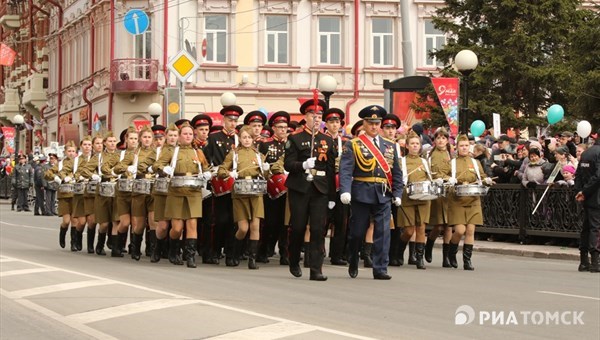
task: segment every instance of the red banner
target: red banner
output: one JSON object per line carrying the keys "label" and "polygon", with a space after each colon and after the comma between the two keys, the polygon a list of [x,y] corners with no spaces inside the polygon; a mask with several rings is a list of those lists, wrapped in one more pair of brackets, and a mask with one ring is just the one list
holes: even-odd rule
{"label": "red banner", "polygon": [[147,120],[137,120],[133,122],[137,131],[139,132],[145,126],[151,126],[152,122]]}
{"label": "red banner", "polygon": [[15,128],[13,127],[2,127],[2,132],[4,139],[4,152],[2,153],[13,154],[15,151]]}
{"label": "red banner", "polygon": [[16,57],[17,53],[17,52],[12,49],[7,45],[1,42],[0,47],[0,65],[7,66],[12,66]]}
{"label": "red banner", "polygon": [[451,135],[456,136],[458,132],[458,116],[459,80],[458,78],[431,78],[432,83],[439,100],[447,119],[450,129]]}

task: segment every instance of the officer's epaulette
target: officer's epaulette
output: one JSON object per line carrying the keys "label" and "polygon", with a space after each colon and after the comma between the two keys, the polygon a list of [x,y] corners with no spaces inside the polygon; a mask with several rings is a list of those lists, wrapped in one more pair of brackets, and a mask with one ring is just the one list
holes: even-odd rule
{"label": "officer's epaulette", "polygon": [[274,141],[274,138],[272,137],[270,137],[265,139],[261,142],[265,143],[272,142]]}
{"label": "officer's epaulette", "polygon": [[389,143],[395,144],[395,141],[391,139],[381,136],[381,138],[385,140],[386,141],[391,142]]}
{"label": "officer's epaulette", "polygon": [[292,135],[294,135],[298,134],[305,131],[303,130],[305,129],[296,129],[293,133],[292,131]]}

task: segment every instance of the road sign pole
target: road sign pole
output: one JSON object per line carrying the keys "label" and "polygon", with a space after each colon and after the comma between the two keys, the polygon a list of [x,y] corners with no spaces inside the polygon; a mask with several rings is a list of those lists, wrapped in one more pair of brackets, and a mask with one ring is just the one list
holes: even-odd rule
{"label": "road sign pole", "polygon": [[[185,101],[185,82],[181,80],[178,81],[179,88],[180,102],[179,119],[182,119],[184,117]],[[179,21],[179,51],[183,50],[184,43],[183,42],[184,38],[184,34],[183,23],[184,18],[180,18]]]}

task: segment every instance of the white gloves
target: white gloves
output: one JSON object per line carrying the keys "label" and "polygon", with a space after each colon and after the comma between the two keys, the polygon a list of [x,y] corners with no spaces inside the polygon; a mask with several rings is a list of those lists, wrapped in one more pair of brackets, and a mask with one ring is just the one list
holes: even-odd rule
{"label": "white gloves", "polygon": [[101,177],[97,174],[93,174],[91,177],[92,180],[95,181],[100,181],[101,179]]}
{"label": "white gloves", "polygon": [[393,201],[393,204],[397,207],[399,207],[401,204],[401,198],[399,197],[394,197],[392,203]]}
{"label": "white gloves", "polygon": [[313,169],[315,166],[316,157],[313,157],[309,158],[305,161],[302,163],[303,169],[307,170],[308,169]]}
{"label": "white gloves", "polygon": [[135,175],[137,172],[137,166],[133,165],[131,165],[127,167],[127,171],[133,175]]}
{"label": "white gloves", "polygon": [[340,201],[344,204],[350,204],[351,200],[351,194],[349,193],[342,193],[340,196]]}
{"label": "white gloves", "polygon": [[231,171],[229,174],[231,178],[235,179],[234,180],[238,178],[238,174],[237,171]]}
{"label": "white gloves", "polygon": [[574,184],[574,180],[568,180],[565,182],[569,185],[573,186]]}
{"label": "white gloves", "polygon": [[71,182],[72,180],[73,179],[69,176],[67,176],[64,178],[64,182],[67,183]]}
{"label": "white gloves", "polygon": [[284,170],[284,175],[287,176],[289,175],[289,172]]}
{"label": "white gloves", "polygon": [[86,180],[85,179],[83,176],[79,176],[78,181],[82,182]]}
{"label": "white gloves", "polygon": [[434,184],[435,183],[439,186],[443,185],[443,180],[442,178],[438,178],[434,180]]}
{"label": "white gloves", "polygon": [[456,185],[457,183],[457,182],[456,178],[452,177],[450,177],[447,182],[451,185]]}
{"label": "white gloves", "polygon": [[59,176],[55,176],[54,178],[54,182],[56,182],[58,184],[62,183],[61,182],[61,180]]}
{"label": "white gloves", "polygon": [[329,201],[328,204],[328,209],[330,210],[334,208],[336,204],[334,201]]}
{"label": "white gloves", "polygon": [[270,167],[270,164],[265,162],[264,164],[263,162],[262,170],[265,171],[269,171]]}
{"label": "white gloves", "polygon": [[165,166],[163,169],[163,172],[168,175],[173,175],[174,171],[173,167],[169,166]]}
{"label": "white gloves", "polygon": [[115,170],[111,170],[111,175],[114,177],[118,177],[117,173],[116,175],[114,171]]}
{"label": "white gloves", "polygon": [[211,180],[212,177],[212,173],[209,171],[207,171],[203,173],[202,172],[202,176],[205,181],[207,181]]}
{"label": "white gloves", "polygon": [[492,178],[488,177],[484,178],[484,183],[485,181],[486,185],[490,186],[494,183],[493,182]]}
{"label": "white gloves", "polygon": [[152,174],[154,171],[152,167],[153,166],[149,166],[147,169],[147,172]]}

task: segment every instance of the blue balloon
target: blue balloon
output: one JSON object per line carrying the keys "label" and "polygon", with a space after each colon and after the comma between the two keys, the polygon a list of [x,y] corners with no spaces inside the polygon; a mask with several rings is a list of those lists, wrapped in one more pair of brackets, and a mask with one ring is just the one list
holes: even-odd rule
{"label": "blue balloon", "polygon": [[558,104],[554,104],[548,108],[547,115],[547,119],[549,124],[552,125],[557,123],[563,119],[564,115],[564,110],[562,106]]}
{"label": "blue balloon", "polygon": [[257,110],[261,112],[262,112],[266,118],[268,115],[268,111],[263,107],[262,107]]}
{"label": "blue balloon", "polygon": [[485,130],[485,124],[483,121],[479,120],[476,120],[471,124],[470,129],[471,133],[474,137],[478,137],[482,135]]}

